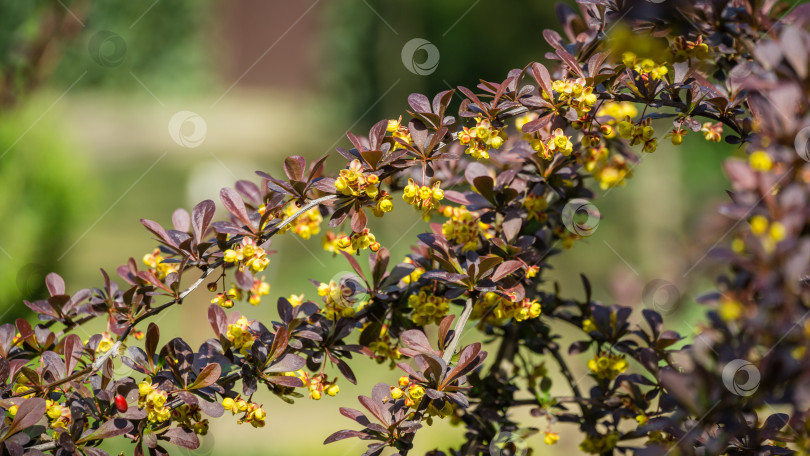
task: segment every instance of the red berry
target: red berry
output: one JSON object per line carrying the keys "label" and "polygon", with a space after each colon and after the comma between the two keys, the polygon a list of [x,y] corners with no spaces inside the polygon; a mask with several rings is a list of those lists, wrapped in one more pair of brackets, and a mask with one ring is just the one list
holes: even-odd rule
{"label": "red berry", "polygon": [[123,396],[119,394],[117,396],[116,394],[114,401],[115,401],[115,405],[117,409],[120,413],[124,413],[128,410],[128,405],[124,396]]}

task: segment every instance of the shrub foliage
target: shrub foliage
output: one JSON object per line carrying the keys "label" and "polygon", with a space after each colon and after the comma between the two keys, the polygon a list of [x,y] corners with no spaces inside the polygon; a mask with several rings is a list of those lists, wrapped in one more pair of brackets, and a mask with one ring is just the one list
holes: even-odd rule
{"label": "shrub foliage", "polygon": [[[155,251],[118,267],[116,280],[103,270],[101,286],[69,293],[59,275],[47,276],[48,299],[25,303],[40,316],[36,327],[21,319],[0,327],[0,406],[6,411],[0,439],[3,454],[105,454],[97,445],[112,436],[132,440],[135,454],[166,454],[167,443],[193,449],[208,429],[208,418],[227,415],[258,428],[277,418],[266,413],[256,391],[266,389],[287,403],[305,397],[317,400],[338,394],[341,382],[356,382],[351,359],[370,356],[393,370],[390,384],[369,385],[372,394],[358,398],[363,410],[339,409],[356,424],[327,437],[325,444],[350,437],[369,441],[367,455],[379,454],[388,447],[405,456],[420,428],[442,418],[466,428],[466,441],[451,454],[521,451],[510,416],[517,407],[528,407],[545,444],[556,444],[560,422],[581,430],[580,451],[596,454],[784,454],[808,451],[808,266],[810,262],[808,132],[809,8],[752,0],[641,1],[581,0],[580,11],[558,6],[563,33],[545,30],[550,65],[535,63],[508,72],[505,79],[408,99],[407,119],[381,120],[364,137],[348,133],[352,149],[337,149],[347,165],[335,175],[324,174],[324,157],[309,164],[300,155],[284,160],[285,177],[259,172],[257,181],[241,181],[219,193],[227,214],[217,219],[213,200],[173,212],[171,229],[149,220],[141,221],[158,243]],[[626,184],[643,154],[653,153],[663,139],[679,146],[687,134],[738,145],[747,159],[729,158],[723,167],[730,180],[729,202],[719,208],[731,226],[709,254],[724,267],[715,291],[699,299],[708,314],[697,345],[683,345],[658,312],[594,302],[586,277],[580,298],[562,295],[542,278],[555,255],[593,231],[595,190]],[[315,290],[277,300],[278,319],[264,322],[245,319],[234,306],[267,305],[269,289],[261,274],[271,263],[270,241],[277,235],[312,237],[323,234],[323,246],[354,269],[357,275],[315,284]],[[213,337],[195,349],[149,320],[208,288],[211,301],[208,314]],[[392,259],[367,226],[369,216],[385,218],[391,210],[410,211],[428,224],[406,259]],[[83,341],[74,333],[80,324],[104,319],[108,330]],[[572,355],[589,352],[588,378],[576,379],[569,365]],[[492,345],[489,356],[480,343],[460,344],[462,331],[480,331]],[[568,348],[560,345],[560,333],[575,328],[581,335]],[[567,382],[570,396],[551,394],[553,380]],[[113,371],[121,361],[138,373],[119,379]],[[454,95],[463,101],[450,109]]]}

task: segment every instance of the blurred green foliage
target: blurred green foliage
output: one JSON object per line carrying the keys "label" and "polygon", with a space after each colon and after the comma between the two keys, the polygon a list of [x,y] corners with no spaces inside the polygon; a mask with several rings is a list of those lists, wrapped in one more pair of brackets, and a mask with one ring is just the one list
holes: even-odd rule
{"label": "blurred green foliage", "polygon": [[[70,85],[82,71],[88,70],[80,84],[84,87],[96,87],[120,90],[143,90],[134,78],[140,79],[152,90],[158,92],[190,93],[212,86],[216,74],[209,70],[214,54],[210,52],[212,4],[211,0],[181,0],[150,2],[93,2],[88,5],[83,2],[74,0],[67,7],[90,6],[84,20],[85,26],[80,36],[65,48],[62,60],[55,72],[54,79]],[[120,37],[125,48],[120,64],[103,65],[97,62],[98,58],[115,57],[122,52],[113,39],[101,40],[105,31]],[[95,36],[100,47],[93,40]]]}
{"label": "blurred green foliage", "polygon": [[[329,3],[329,10],[325,15],[324,53],[329,69],[324,76],[329,92],[341,98],[339,103],[353,119],[369,110],[366,120],[380,118],[402,109],[408,94],[417,91],[431,95],[458,85],[475,86],[479,80],[502,81],[510,69],[521,68],[530,62],[544,60],[544,54],[552,49],[541,36],[545,28],[559,28],[553,2],[543,1],[503,0],[488,2],[477,0],[440,2],[424,0],[409,1],[406,8],[400,3],[377,0],[360,1],[336,0]],[[440,54],[438,67],[429,75],[417,75],[407,71],[402,63],[401,48],[412,38],[423,38],[436,46]],[[401,82],[381,102],[375,103],[398,78]],[[423,62],[428,56],[423,49],[414,55],[415,62]]]}
{"label": "blurred green foliage", "polygon": [[[70,242],[65,236],[67,229],[75,224],[81,214],[92,201],[93,185],[84,164],[85,156],[76,152],[67,132],[62,130],[56,117],[39,117],[47,109],[49,100],[39,97],[26,105],[0,115],[0,210],[4,220],[0,225],[0,312],[4,321],[10,321],[26,312],[21,300],[43,298],[44,275],[57,268],[57,260],[68,247]],[[38,130],[37,134],[25,134],[35,122]]]}
{"label": "blurred green foliage", "polygon": [[118,90],[142,90],[138,81],[147,81],[151,90],[170,90],[176,93],[188,93],[212,86],[215,77],[209,69],[212,56],[209,48],[213,13],[210,0],[183,0],[148,2],[91,2],[84,0],[63,1],[41,0],[30,1],[0,0],[0,69],[3,84],[16,100],[38,84],[49,81],[57,86],[66,87],[76,83],[77,88],[106,88]]}

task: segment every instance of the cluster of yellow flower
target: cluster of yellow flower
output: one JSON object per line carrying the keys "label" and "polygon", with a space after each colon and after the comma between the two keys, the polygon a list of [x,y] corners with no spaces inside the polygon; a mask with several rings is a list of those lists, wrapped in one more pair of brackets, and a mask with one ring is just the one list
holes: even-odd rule
{"label": "cluster of yellow flower", "polygon": [[[398,347],[398,342],[390,338],[387,324],[383,324],[379,335],[375,341],[369,343],[369,348],[372,352],[375,360],[379,365],[390,359],[392,367],[393,367],[396,361],[402,357]],[[369,323],[365,323],[364,328],[369,325]]]}
{"label": "cluster of yellow flower", "polygon": [[[605,121],[604,124],[609,125],[614,125],[617,121],[633,119],[638,115],[638,111],[636,107],[633,103],[624,101],[620,102],[607,102],[603,104],[597,112],[597,117],[603,117],[607,116],[612,118]],[[612,132],[605,135],[609,138],[615,136]]]}
{"label": "cluster of yellow flower", "polygon": [[250,350],[255,340],[255,335],[249,330],[250,322],[246,317],[242,316],[234,323],[228,325],[225,336],[233,345],[237,349],[244,354]]}
{"label": "cluster of yellow flower", "polygon": [[[110,333],[105,331],[102,335],[101,341],[100,340],[96,349],[96,353],[100,354],[108,351],[114,346],[114,341],[111,336]],[[87,343],[87,341],[84,342]]]}
{"label": "cluster of yellow flower", "polygon": [[356,159],[350,162],[348,168],[341,170],[339,175],[335,182],[335,186],[337,191],[347,196],[351,196],[360,197],[364,195],[376,201],[376,205],[372,210],[373,214],[378,217],[382,217],[385,213],[393,210],[393,205],[391,196],[379,189],[379,178],[376,174],[363,172],[363,167],[360,161]]}
{"label": "cluster of yellow flower", "polygon": [[456,405],[446,399],[441,409],[437,408],[432,400],[425,411],[425,421],[427,425],[432,426],[433,422],[433,417],[439,417],[441,420],[447,417],[451,417],[451,424],[457,424],[461,421],[455,416]]}
{"label": "cluster of yellow flower", "polygon": [[602,434],[592,435],[588,434],[583,442],[579,445],[579,449],[584,452],[592,454],[600,454],[608,452],[615,448],[619,440],[620,434],[616,431],[603,435]]}
{"label": "cluster of yellow flower", "polygon": [[171,411],[166,405],[168,394],[167,392],[153,387],[151,378],[148,377],[138,385],[139,393],[139,398],[138,407],[147,412],[147,418],[150,423],[164,422],[171,418]]}
{"label": "cluster of yellow flower", "polygon": [[440,205],[439,201],[444,200],[444,192],[440,187],[440,181],[435,182],[431,188],[425,185],[420,186],[415,183],[413,179],[409,179],[407,184],[403,190],[403,199],[410,205],[422,210],[424,215],[428,214],[431,210],[438,209]]}
{"label": "cluster of yellow flower", "polygon": [[397,360],[401,359],[402,356],[396,342],[387,337],[382,337],[378,340],[374,341],[369,344],[369,349],[373,352],[375,361],[379,364],[381,364],[390,359],[392,367]]}
{"label": "cluster of yellow flower", "polygon": [[349,236],[344,235],[338,238],[335,245],[338,249],[347,251],[348,252],[355,252],[364,249],[369,249],[374,252],[377,252],[381,247],[380,243],[376,241],[375,235],[370,232],[369,228],[365,228],[360,233],[353,233]]}
{"label": "cluster of yellow flower", "polygon": [[359,197],[365,195],[371,198],[376,198],[379,193],[378,182],[379,184],[379,177],[372,173],[367,174],[363,172],[363,167],[361,163],[358,159],[354,159],[349,164],[349,168],[341,170],[338,177],[335,182],[335,186],[338,192],[344,194],[342,195]]}
{"label": "cluster of yellow flower", "polygon": [[749,221],[752,233],[759,238],[765,252],[770,253],[774,251],[777,244],[785,239],[787,233],[783,224],[777,220],[772,222],[762,215],[754,215]]}
{"label": "cluster of yellow flower", "polygon": [[549,431],[545,431],[547,432],[544,432],[544,443],[547,445],[553,445],[557,443],[559,439],[559,434],[554,432]]}
{"label": "cluster of yellow flower", "polygon": [[650,58],[639,58],[635,53],[627,51],[622,54],[622,61],[626,67],[630,68],[641,74],[644,79],[651,79],[655,80],[659,79],[663,79],[668,72],[668,67],[664,64],[660,64],[660,65]]}
{"label": "cluster of yellow flower", "polygon": [[244,400],[238,397],[236,399],[225,397],[222,402],[223,407],[226,411],[230,411],[234,416],[238,413],[244,413],[244,416],[237,422],[240,424],[247,422],[257,429],[265,426],[266,413],[258,404]]}
{"label": "cluster of yellow flower", "polygon": [[[48,399],[46,402],[46,414],[51,421],[50,426],[57,434],[66,431],[71,422],[71,413],[68,407],[62,405],[55,401]],[[16,410],[15,408],[14,414],[16,414]]]}
{"label": "cluster of yellow flower", "polygon": [[444,206],[441,210],[442,216],[449,218],[442,226],[442,234],[449,240],[457,244],[463,245],[462,251],[478,250],[481,246],[481,236],[488,240],[494,236],[488,232],[489,225],[480,221],[477,214],[469,211],[464,207]]}
{"label": "cluster of yellow flower", "polygon": [[559,100],[566,103],[570,107],[576,110],[579,117],[586,115],[597,101],[597,96],[593,92],[593,86],[587,86],[584,79],[581,78],[577,79],[566,79],[556,80],[552,82],[552,90],[559,94]]}
{"label": "cluster of yellow flower", "polygon": [[650,154],[657,149],[658,139],[654,137],[655,131],[651,124],[651,119],[648,118],[636,124],[630,119],[619,121],[616,128],[618,135],[630,142],[630,145],[634,145],[643,144],[642,151]]}
{"label": "cluster of yellow flower", "polygon": [[144,264],[148,266],[150,270],[159,280],[163,280],[171,273],[175,273],[179,271],[179,264],[175,263],[164,263],[164,258],[161,254],[160,249],[156,248],[151,254],[144,255],[143,260]]}
{"label": "cluster of yellow flower", "polygon": [[413,294],[408,297],[408,303],[410,307],[414,309],[411,318],[414,323],[420,326],[424,326],[431,323],[439,324],[444,316],[448,313],[450,300],[430,293],[430,287],[424,287],[417,293]]}
{"label": "cluster of yellow flower", "polygon": [[[210,302],[218,305],[224,308],[231,308],[234,304],[233,300],[243,300],[244,293],[234,283],[226,293],[218,293]],[[252,305],[257,306],[261,301],[261,297],[269,294],[270,288],[270,284],[264,281],[263,278],[254,278],[254,282],[248,294],[248,302]]]}
{"label": "cluster of yellow flower", "polygon": [[748,158],[749,163],[750,167],[756,171],[765,172],[770,171],[773,167],[773,161],[770,156],[767,152],[762,150],[758,150],[751,153]]}
{"label": "cluster of yellow flower", "polygon": [[246,266],[255,273],[262,271],[266,268],[270,261],[264,249],[256,245],[254,239],[245,236],[234,248],[225,250],[223,260],[227,263],[244,263],[240,268]]}
{"label": "cluster of yellow flower", "polygon": [[551,160],[558,153],[568,157],[573,151],[573,144],[570,136],[564,134],[564,130],[557,128],[552,133],[548,141],[544,143],[542,140],[536,139],[531,141],[530,144],[533,150],[537,151],[539,156],[546,160]]}
{"label": "cluster of yellow flower", "polygon": [[384,191],[383,190],[378,198],[377,198],[375,207],[371,209],[374,216],[378,217],[382,217],[385,213],[393,211],[393,199],[391,195]]}
{"label": "cluster of yellow flower", "polygon": [[531,193],[529,193],[524,200],[522,206],[528,211],[528,219],[530,220],[534,219],[542,222],[547,219],[546,209],[548,208],[548,202],[544,195],[538,195]]}
{"label": "cluster of yellow flower", "polygon": [[171,418],[177,425],[191,430],[199,435],[207,435],[209,428],[209,424],[208,419],[202,419],[201,414],[200,407],[196,405],[183,404],[171,411]]}
{"label": "cluster of yellow flower", "polygon": [[[624,186],[628,178],[632,177],[632,167],[625,157],[619,154],[613,154],[602,161],[596,163],[591,172],[595,180],[599,182],[600,188],[604,190],[616,186]],[[597,152],[603,154],[607,155],[607,152]]]}
{"label": "cluster of yellow flower", "polygon": [[489,148],[499,149],[504,143],[508,137],[502,128],[495,128],[491,123],[489,119],[483,119],[477,116],[476,121],[476,126],[471,128],[465,127],[458,133],[458,139],[461,144],[467,146],[465,153],[470,155],[476,159],[489,159]]}
{"label": "cluster of yellow flower", "polygon": [[350,254],[354,254],[357,252],[352,249],[351,245],[344,249],[341,249],[338,244],[342,238],[346,237],[345,233],[341,232],[338,234],[333,233],[335,232],[327,231],[326,235],[322,238],[322,248],[326,251],[335,254],[342,250]]}
{"label": "cluster of yellow flower", "polygon": [[715,124],[711,122],[707,122],[702,125],[701,131],[705,134],[704,135],[705,140],[713,142],[718,142],[722,141],[723,125],[720,121]]}
{"label": "cluster of yellow flower", "polygon": [[605,352],[600,352],[595,355],[594,358],[588,361],[588,368],[598,379],[607,379],[612,380],[627,369],[628,365],[624,355],[616,354]]}
{"label": "cluster of yellow flower", "polygon": [[405,406],[416,408],[420,402],[425,393],[424,389],[421,385],[415,384],[411,384],[410,380],[408,376],[401,376],[397,386],[390,386],[390,396],[395,400],[405,397]]}
{"label": "cluster of yellow flower", "polygon": [[695,41],[690,41],[682,36],[677,36],[671,44],[670,47],[670,51],[675,62],[682,62],[693,58],[700,60],[707,59],[709,56],[709,46],[703,42],[703,37],[699,36]]}
{"label": "cluster of yellow flower", "polygon": [[484,319],[487,323],[494,324],[498,324],[513,317],[517,321],[521,321],[539,317],[542,310],[539,302],[525,298],[519,302],[515,302],[505,297],[493,292],[487,292],[474,306],[471,315],[471,319]]}
{"label": "cluster of yellow flower", "polygon": [[364,298],[368,296],[361,290],[356,289],[347,284],[342,284],[335,281],[331,281],[328,283],[321,283],[318,287],[318,295],[324,298],[325,307],[322,311],[325,316],[330,319],[335,319],[340,316],[345,317],[351,317],[355,315],[356,311],[361,309],[367,305],[368,301]]}
{"label": "cluster of yellow flower", "polygon": [[[426,271],[423,267],[416,266],[414,270],[408,275],[402,278],[402,282],[406,284],[415,283]],[[410,264],[414,264],[412,259],[410,257],[406,257],[404,262]]]}
{"label": "cluster of yellow flower", "polygon": [[578,240],[583,237],[561,226],[557,226],[559,227],[555,227],[553,231],[555,235],[559,240],[564,249],[568,249],[572,248],[574,244],[574,241]]}
{"label": "cluster of yellow flower", "polygon": [[[291,230],[303,239],[307,240],[312,236],[320,233],[320,224],[323,219],[319,209],[316,207],[310,209],[302,214],[292,222],[280,230],[281,233]],[[282,210],[285,220],[293,215],[300,209],[294,204],[289,204]]]}
{"label": "cluster of yellow flower", "polygon": [[397,139],[402,141],[408,144],[412,144],[413,140],[409,131],[408,127],[401,125],[402,118],[401,116],[396,120],[389,120],[387,126],[387,132],[392,133],[391,137],[392,136],[395,140],[392,150],[395,150],[406,147],[398,143]]}
{"label": "cluster of yellow flower", "polygon": [[289,295],[288,300],[293,307],[296,307],[302,305],[305,300],[304,294],[303,293],[299,295]]}
{"label": "cluster of yellow flower", "polygon": [[329,396],[334,397],[339,393],[340,389],[336,383],[337,381],[337,376],[334,380],[329,381],[326,375],[322,373],[311,376],[302,371],[299,370],[301,379],[307,387],[309,391],[310,398],[314,400],[320,400],[324,393]]}
{"label": "cluster of yellow flower", "polygon": [[741,317],[744,311],[744,307],[740,301],[730,296],[724,295],[720,300],[718,308],[718,314],[720,318],[726,321],[730,321],[735,320]]}

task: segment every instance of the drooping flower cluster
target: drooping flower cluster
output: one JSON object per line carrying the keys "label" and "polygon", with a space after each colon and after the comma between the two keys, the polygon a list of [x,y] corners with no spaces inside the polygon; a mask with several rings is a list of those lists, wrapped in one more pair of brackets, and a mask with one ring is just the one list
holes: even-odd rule
{"label": "drooping flower cluster", "polygon": [[398,347],[398,342],[390,337],[388,330],[388,325],[384,324],[381,328],[380,333],[376,340],[369,343],[369,348],[373,353],[375,361],[380,364],[390,360],[393,367],[394,362],[402,357]]}
{"label": "drooping flower cluster", "polygon": [[403,190],[403,199],[410,205],[422,210],[423,214],[426,215],[431,211],[440,207],[440,201],[444,199],[444,192],[440,187],[440,182],[436,181],[431,188],[425,185],[420,186],[415,183],[413,179],[409,179],[407,184]]}
{"label": "drooping flower cluster", "polygon": [[367,305],[366,295],[364,291],[356,288],[357,284],[352,281],[343,282],[339,283],[333,280],[328,283],[321,283],[318,287],[318,294],[323,297],[324,307],[322,311],[326,317],[333,320],[340,316],[345,317],[350,317],[354,315],[356,311]]}
{"label": "drooping flower cluster", "polygon": [[480,221],[477,215],[469,211],[463,206],[456,207],[450,206],[444,206],[441,210],[443,216],[448,217],[448,219],[442,226],[442,232],[447,239],[455,243],[463,246],[463,251],[477,250],[481,245],[481,238],[489,239],[493,235],[488,232],[489,225]]}
{"label": "drooping flower cluster", "polygon": [[377,252],[381,246],[379,242],[377,242],[374,234],[370,232],[370,229],[366,228],[359,232],[355,232],[348,236],[345,235],[337,238],[335,245],[338,249],[350,252],[356,252],[365,249],[369,249],[374,252]]}
{"label": "drooping flower cluster", "polygon": [[171,410],[166,404],[168,397],[168,393],[160,389],[153,387],[151,378],[148,377],[138,385],[139,395],[138,407],[147,412],[147,418],[150,423],[157,423],[166,421],[171,418]]}
{"label": "drooping flower cluster", "polygon": [[540,157],[546,160],[551,160],[556,154],[560,154],[564,156],[569,156],[573,151],[573,144],[571,141],[571,136],[565,134],[563,130],[558,127],[551,135],[546,143],[539,139],[531,141],[531,147],[536,151]]}
{"label": "drooping flower cluster", "polygon": [[171,418],[173,422],[180,426],[191,430],[199,435],[205,435],[208,433],[209,425],[208,419],[202,419],[200,406],[198,405],[183,404],[171,410]]}
{"label": "drooping flower cluster", "polygon": [[683,36],[676,36],[670,46],[670,51],[675,62],[682,62],[691,59],[703,60],[709,58],[709,46],[703,40],[703,36],[702,35],[693,40],[689,40]]}
{"label": "drooping flower cluster", "polygon": [[[402,282],[406,284],[414,283],[420,279],[418,278],[427,271],[423,267],[415,265],[415,269],[409,274],[401,279]],[[409,257],[405,257],[404,263],[410,264],[414,264],[413,260]]]}
{"label": "drooping flower cluster", "polygon": [[346,169],[342,169],[339,175],[335,181],[335,188],[342,194],[348,196],[360,197],[364,195],[374,199],[379,195],[379,178],[376,174],[368,173],[364,173],[362,163],[356,159],[351,161]]}
{"label": "drooping flower cluster", "polygon": [[635,53],[627,51],[622,54],[622,61],[624,65],[642,75],[642,78],[655,80],[662,79],[667,75],[668,69],[666,65],[657,63],[652,59],[648,58],[639,58]]}
{"label": "drooping flower cluster", "polygon": [[58,402],[50,399],[46,400],[46,414],[50,421],[50,426],[57,434],[67,430],[71,423],[71,413],[69,408]]}
{"label": "drooping flower cluster", "polygon": [[531,193],[529,193],[526,197],[522,205],[527,210],[529,220],[533,219],[543,223],[547,217],[545,212],[548,207],[548,202],[544,196]]}
{"label": "drooping flower cluster", "polygon": [[252,347],[256,337],[250,329],[250,322],[246,317],[242,316],[234,323],[228,325],[225,337],[233,344],[234,348],[238,350],[243,354],[247,353]]}
{"label": "drooping flower cluster", "polygon": [[643,144],[642,151],[650,154],[656,150],[658,143],[658,139],[654,137],[655,131],[651,125],[651,119],[648,118],[636,124],[631,120],[626,120],[620,121],[617,125],[617,133],[623,138],[629,140],[630,145],[634,145]]}
{"label": "drooping flower cluster", "polygon": [[[316,207],[310,209],[279,231],[284,232],[291,230],[303,239],[307,240],[312,236],[320,234],[320,224],[323,219],[319,209]],[[300,209],[294,204],[288,204],[282,212],[286,219],[294,215]]]}
{"label": "drooping flower cluster", "polygon": [[499,149],[509,137],[502,128],[497,128],[492,125],[489,119],[484,119],[479,116],[476,120],[476,126],[471,128],[465,127],[458,133],[458,139],[461,144],[467,147],[464,153],[470,155],[477,160],[489,158],[489,152],[490,148]]}
{"label": "drooping flower cluster", "polygon": [[[601,105],[600,109],[597,112],[597,118],[610,117],[602,123],[608,125],[613,125],[617,122],[624,120],[630,120],[635,118],[638,114],[638,110],[633,103],[623,101],[621,102],[607,102]],[[615,136],[615,132],[611,132],[605,135],[610,138]]]}
{"label": "drooping flower cluster", "polygon": [[152,253],[144,255],[143,259],[143,263],[149,267],[151,272],[153,272],[159,280],[164,280],[171,273],[175,273],[179,271],[179,264],[175,263],[165,263],[163,257],[159,248],[156,248]]}
{"label": "drooping flower cluster", "polygon": [[626,370],[628,365],[624,355],[605,352],[600,352],[595,355],[594,358],[588,361],[588,368],[596,378],[611,380]]}
{"label": "drooping flower cluster", "polygon": [[257,429],[265,426],[266,412],[262,409],[260,405],[250,401],[246,401],[238,396],[234,399],[229,397],[223,398],[222,405],[226,411],[230,411],[234,415],[241,413],[245,415],[237,422],[240,424],[247,422]]}
{"label": "drooping flower cluster", "polygon": [[341,232],[338,234],[333,233],[335,232],[327,231],[326,235],[322,239],[322,248],[326,251],[331,253],[336,254],[340,251],[344,251],[350,254],[355,254],[356,252],[349,243],[348,247],[344,248],[340,248],[339,244],[342,238],[347,237],[345,233]]}
{"label": "drooping flower cluster", "polygon": [[391,133],[395,141],[392,150],[395,150],[405,148],[399,141],[401,141],[409,145],[413,143],[413,140],[409,131],[408,127],[401,124],[402,120],[401,116],[396,120],[388,120],[387,132]]}
{"label": "drooping flower cluster", "polygon": [[302,380],[309,391],[310,398],[314,400],[320,400],[324,394],[333,397],[339,393],[340,389],[337,383],[337,378],[330,381],[326,375],[322,373],[310,376],[304,372],[301,377]]}
{"label": "drooping flower cluster", "polygon": [[442,318],[448,313],[449,309],[450,299],[434,295],[430,287],[423,287],[419,292],[408,296],[408,304],[413,310],[411,318],[415,324],[422,326],[432,323],[440,323]]}
{"label": "drooping flower cluster", "polygon": [[[224,308],[232,308],[234,305],[234,300],[242,300],[245,295],[245,293],[233,283],[227,292],[218,293],[210,302]],[[261,297],[269,294],[270,288],[270,284],[264,281],[263,278],[254,278],[253,284],[247,294],[249,304],[256,306],[261,302]]]}
{"label": "drooping flower cluster", "polygon": [[540,303],[536,300],[525,298],[519,302],[515,302],[501,295],[494,292],[488,292],[483,295],[479,301],[475,303],[471,315],[471,319],[482,319],[488,323],[495,325],[500,324],[507,320],[512,319],[519,321],[540,317],[542,309]]}
{"label": "drooping flower cluster", "polygon": [[763,249],[766,253],[770,253],[774,251],[777,244],[786,238],[786,231],[784,225],[778,221],[770,221],[765,217],[761,215],[755,215],[749,220],[752,234],[759,238]]}
{"label": "drooping flower cluster", "polygon": [[240,269],[246,267],[255,273],[262,271],[266,268],[270,261],[265,250],[261,247],[257,246],[254,240],[248,237],[244,237],[240,242],[232,248],[224,251],[223,258],[226,263],[235,263],[239,264]]}
{"label": "drooping flower cluster", "polygon": [[566,103],[568,107],[575,109],[579,118],[590,112],[598,97],[593,92],[593,86],[587,86],[584,79],[580,78],[578,79],[562,79],[553,81],[552,85],[552,89],[559,94],[559,100]]}

